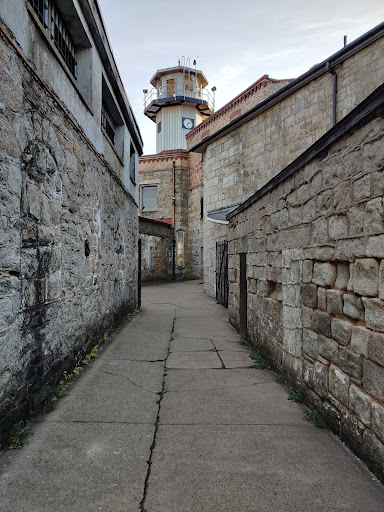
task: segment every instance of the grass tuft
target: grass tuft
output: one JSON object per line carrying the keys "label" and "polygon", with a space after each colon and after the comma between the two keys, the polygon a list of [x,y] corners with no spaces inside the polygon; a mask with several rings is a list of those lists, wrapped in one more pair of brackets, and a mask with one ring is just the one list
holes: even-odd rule
{"label": "grass tuft", "polygon": [[326,430],[330,429],[329,428],[327,424],[325,412],[320,410],[320,411],[316,409],[304,406],[303,409],[304,414],[306,419],[311,423],[312,423],[317,427]]}
{"label": "grass tuft", "polygon": [[29,429],[27,426],[23,426],[17,423],[12,427],[8,433],[9,445],[9,449],[19,449],[29,444],[27,437],[29,434]]}

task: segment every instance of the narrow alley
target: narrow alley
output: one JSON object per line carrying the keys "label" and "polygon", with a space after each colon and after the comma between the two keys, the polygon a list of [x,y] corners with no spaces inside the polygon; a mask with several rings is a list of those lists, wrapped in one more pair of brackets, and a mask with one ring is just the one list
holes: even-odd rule
{"label": "narrow alley", "polygon": [[151,285],[143,288],[143,310],[117,331],[108,341],[98,357],[68,389],[68,396],[57,402],[57,406],[34,423],[28,443],[23,449],[3,452],[0,457],[0,512],[66,512],[70,510],[114,512],[313,512],[317,511],[384,512],[384,488],[356,457],[349,452],[337,438],[307,422],[299,405],[288,400],[288,391],[277,382],[274,371],[253,369],[248,350],[239,343],[240,337],[227,322],[227,310],[204,295],[200,281]]}

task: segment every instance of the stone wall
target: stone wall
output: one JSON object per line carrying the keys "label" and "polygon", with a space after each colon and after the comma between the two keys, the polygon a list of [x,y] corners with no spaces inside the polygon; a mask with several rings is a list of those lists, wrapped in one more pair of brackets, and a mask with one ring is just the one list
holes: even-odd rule
{"label": "stone wall", "polygon": [[[230,132],[215,140],[210,141],[204,153],[204,203],[206,211],[208,211],[242,202],[254,192],[259,189],[323,135],[332,127],[332,76],[328,73],[324,72],[294,91],[250,119],[233,127]],[[347,58],[334,68],[338,76],[337,95],[337,121],[341,119],[381,84],[384,78],[384,38],[381,37],[370,45]],[[215,242],[227,237],[222,226],[207,222],[204,227],[205,275],[205,291],[211,296],[215,296]],[[192,144],[188,140],[188,147],[192,149]]]}
{"label": "stone wall", "polygon": [[173,253],[174,231],[170,224],[160,221],[139,217],[139,236],[141,240],[141,278],[143,282],[154,280],[169,280],[173,279]]}
{"label": "stone wall", "polygon": [[164,238],[151,235],[140,235],[142,243],[142,282],[157,280],[171,280],[173,276],[172,272],[173,264],[173,249],[172,242],[173,238]]}
{"label": "stone wall", "polygon": [[231,322],[238,327],[240,291],[239,254],[246,252],[247,270],[247,317],[249,338],[269,356],[277,370],[284,372],[293,385],[301,388],[309,400],[326,411],[331,426],[369,465],[380,478],[384,478],[384,167],[384,116],[382,107],[376,113],[334,142],[317,151],[315,157],[293,173],[287,171],[287,177],[258,197],[230,220],[229,265],[230,294],[229,313]]}
{"label": "stone wall", "polygon": [[243,114],[289,83],[292,79],[287,79],[279,80],[270,78],[268,74],[263,76],[229,102],[214,113],[208,118],[194,129],[189,132],[186,137],[189,145],[191,147],[201,141],[206,137],[215,133],[239,116]]}
{"label": "stone wall", "polygon": [[201,215],[201,211],[203,196],[203,174],[202,155],[197,153],[189,153],[189,183],[188,206],[189,211],[188,216],[189,235],[190,245],[191,270],[193,277],[199,278],[203,278],[203,232],[204,220]]}
{"label": "stone wall", "polygon": [[0,433],[33,410],[50,394],[65,370],[71,370],[79,361],[87,348],[101,339],[137,305],[137,205],[105,160],[93,147],[64,106],[53,97],[8,44],[0,37],[0,73],[2,86],[0,90],[0,209]]}
{"label": "stone wall", "polygon": [[[174,214],[174,229],[176,238],[178,230],[185,232],[184,261],[184,266],[176,266],[176,279],[189,279],[201,276],[201,258],[202,236],[200,217],[200,203],[202,184],[201,154],[189,154],[185,151],[176,150],[174,151],[165,151],[159,154],[142,156],[139,161],[140,196],[142,187],[146,185],[157,185],[157,209],[153,211],[140,210],[140,214],[151,219],[168,219],[173,223]],[[173,175],[175,171],[175,195],[173,191]],[[173,212],[173,197],[175,197],[175,208]]]}

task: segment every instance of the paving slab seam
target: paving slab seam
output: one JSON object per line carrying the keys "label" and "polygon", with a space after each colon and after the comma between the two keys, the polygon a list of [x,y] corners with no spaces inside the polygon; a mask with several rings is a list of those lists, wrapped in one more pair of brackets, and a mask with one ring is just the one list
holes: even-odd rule
{"label": "paving slab seam", "polygon": [[[156,445],[157,436],[159,428],[160,420],[160,416],[161,404],[165,391],[165,378],[167,374],[167,369],[165,364],[163,374],[162,388],[158,395],[159,395],[157,417],[156,416],[155,428],[152,443],[150,449],[150,454],[149,458],[147,462],[148,466],[144,486],[144,490],[142,499],[139,505],[139,510],[142,512],[148,512],[145,506],[151,471],[152,461],[153,455]],[[171,333],[168,344],[167,351],[167,355],[164,362],[168,359],[170,352],[170,345],[173,338],[174,327],[175,327],[176,312],[175,311],[172,327]]]}
{"label": "paving slab seam", "polygon": [[97,424],[101,425],[106,424],[106,425],[110,424],[125,425],[154,425],[154,422],[137,422],[125,421],[121,420],[117,421],[88,420],[53,420],[43,419],[45,420],[40,422],[36,420],[35,421],[36,424],[43,424],[41,423],[48,424]]}
{"label": "paving slab seam", "polygon": [[[220,391],[224,390],[233,389],[245,388],[253,386],[257,386],[276,381],[271,379],[272,380],[266,380],[261,382],[248,384],[237,386],[224,387],[216,388],[210,388],[211,391]],[[195,391],[198,392],[202,390],[190,389],[180,388],[180,390],[169,390],[166,392],[170,394],[189,392]],[[178,369],[174,368],[176,369],[170,369],[173,370],[182,371],[185,369]]]}
{"label": "paving slab seam", "polygon": [[[153,394],[157,394],[157,393],[142,386],[138,384],[134,381],[126,376],[126,375],[116,372],[108,371],[104,370],[100,370],[99,369],[100,373],[104,373],[108,375],[118,376],[122,377],[132,384],[136,387],[137,387],[148,393]],[[151,361],[144,361],[147,362],[153,362]],[[130,360],[133,361],[135,360]]]}

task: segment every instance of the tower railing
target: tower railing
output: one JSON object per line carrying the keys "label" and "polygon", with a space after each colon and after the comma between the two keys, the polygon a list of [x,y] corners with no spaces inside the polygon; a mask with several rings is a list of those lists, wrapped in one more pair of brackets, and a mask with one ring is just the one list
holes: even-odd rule
{"label": "tower railing", "polygon": [[144,97],[144,110],[153,102],[174,98],[175,100],[179,97],[186,98],[192,98],[200,101],[208,106],[212,112],[214,111],[215,103],[214,93],[212,95],[209,91],[197,86],[195,90],[190,90],[188,84],[180,87],[175,84],[163,86],[149,90]]}

